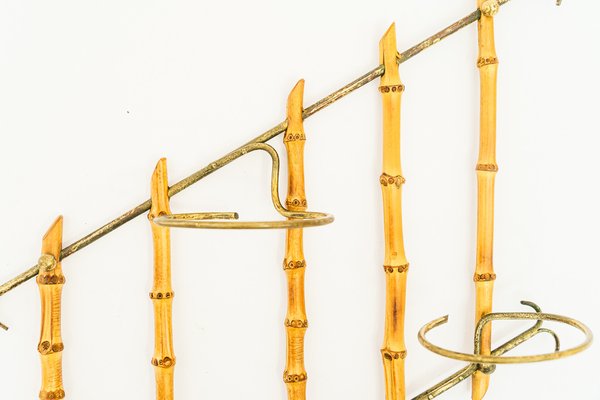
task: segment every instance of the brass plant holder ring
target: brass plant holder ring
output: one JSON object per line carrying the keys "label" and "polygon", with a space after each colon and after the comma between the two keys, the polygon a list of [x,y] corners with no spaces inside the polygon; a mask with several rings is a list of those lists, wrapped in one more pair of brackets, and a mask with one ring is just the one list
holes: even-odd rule
{"label": "brass plant holder ring", "polygon": [[148,216],[158,225],[167,227],[182,228],[209,229],[288,229],[312,227],[326,225],[334,221],[333,215],[319,212],[290,211],[282,206],[279,196],[279,177],[280,161],[278,153],[272,146],[262,143],[250,143],[233,152],[227,162],[231,162],[240,157],[253,151],[260,150],[267,152],[272,159],[271,172],[271,199],[276,210],[280,215],[290,219],[274,221],[237,221],[239,215],[234,212],[214,212],[177,214],[153,216]]}
{"label": "brass plant holder ring", "polygon": [[[419,342],[427,349],[439,355],[449,358],[476,364],[484,365],[489,364],[514,364],[540,362],[559,359],[574,355],[587,349],[591,344],[593,339],[593,335],[590,329],[584,324],[574,319],[560,315],[543,313],[519,312],[513,313],[492,313],[488,314],[482,318],[476,329],[475,338],[475,353],[479,352],[479,347],[481,332],[484,326],[488,323],[494,320],[535,320],[540,321],[545,320],[563,323],[574,327],[580,330],[585,335],[585,339],[583,343],[575,347],[565,350],[536,355],[520,356],[500,356],[462,353],[442,348],[433,344],[426,339],[426,334],[431,330],[448,322],[448,316],[441,317],[430,322],[421,328],[418,334]],[[538,329],[536,333],[541,332],[552,334],[555,338],[557,337],[553,332],[546,329]]]}
{"label": "brass plant holder ring", "polygon": [[237,213],[232,213],[226,218],[218,218],[213,215],[217,213],[198,213],[180,214],[162,215],[153,219],[154,223],[161,226],[180,228],[213,229],[289,229],[313,227],[325,225],[333,222],[334,218],[331,214],[316,212],[297,212],[295,219],[276,221],[234,221],[238,218]]}

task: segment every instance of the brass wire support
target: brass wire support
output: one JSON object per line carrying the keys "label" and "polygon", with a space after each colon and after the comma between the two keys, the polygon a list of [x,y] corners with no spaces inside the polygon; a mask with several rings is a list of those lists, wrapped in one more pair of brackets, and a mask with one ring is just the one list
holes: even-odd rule
{"label": "brass wire support", "polygon": [[[472,363],[412,399],[413,400],[431,400],[478,372],[488,375],[494,372],[497,364],[512,364],[548,361],[572,356],[585,350],[591,345],[593,338],[591,330],[584,324],[574,319],[559,315],[542,313],[540,308],[534,303],[521,300],[521,304],[532,307],[536,312],[517,312],[491,313],[482,317],[476,327],[474,338],[474,354],[468,354],[448,350],[430,343],[426,338],[426,334],[431,330],[448,322],[448,315],[432,321],[422,327],[418,334],[419,342],[427,349],[442,356]],[[511,339],[497,348],[491,351],[490,355],[481,355],[482,332],[486,325],[496,320],[535,320],[536,322],[534,326]],[[555,342],[554,352],[545,354],[507,357],[502,357],[506,353],[541,333],[551,334]],[[550,329],[542,328],[542,324],[544,320],[563,323],[577,328],[585,335],[585,339],[580,345],[560,352],[560,341],[558,335]]]}
{"label": "brass wire support", "polygon": [[[82,249],[130,221],[150,210],[152,201],[149,199],[124,213],[118,217],[64,248],[60,251],[62,260]],[[377,67],[304,109],[302,116],[304,120],[340,99],[383,75],[385,71],[384,65],[378,65]],[[449,36],[481,18],[482,12],[478,9],[405,51],[397,55],[397,60],[400,64],[410,59]],[[231,156],[241,149],[241,147],[216,160],[170,187],[168,193],[169,197],[175,195],[231,162]],[[39,269],[36,264],[0,286],[0,297],[21,284],[37,276]],[[287,127],[287,121],[283,121],[251,140],[246,144],[257,143],[264,143],[284,132]],[[500,0],[498,5],[505,5],[509,0]],[[5,324],[0,324],[1,328],[8,329]]]}
{"label": "brass wire support", "polygon": [[273,205],[277,212],[289,220],[267,221],[237,221],[238,214],[234,212],[219,212],[176,214],[165,214],[152,217],[152,221],[157,225],[165,227],[207,229],[287,229],[319,226],[331,223],[335,219],[332,215],[320,212],[300,211],[290,211],[282,206],[279,196],[279,178],[280,160],[277,152],[272,146],[262,143],[251,143],[242,147],[232,155],[232,161],[244,155],[257,150],[264,151],[269,154],[272,160],[271,171],[271,197]]}

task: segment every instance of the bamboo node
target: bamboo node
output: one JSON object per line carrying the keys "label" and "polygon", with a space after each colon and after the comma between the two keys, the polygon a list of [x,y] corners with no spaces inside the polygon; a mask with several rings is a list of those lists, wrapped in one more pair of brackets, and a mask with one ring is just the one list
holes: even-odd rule
{"label": "bamboo node", "polygon": [[65,398],[65,392],[62,388],[57,390],[51,391],[40,391],[39,396],[40,400],[56,400]]}
{"label": "bamboo node", "polygon": [[477,62],[477,67],[480,68],[484,66],[494,64],[498,64],[499,62],[498,58],[496,57],[480,57]]}
{"label": "bamboo node", "polygon": [[286,270],[291,270],[295,269],[304,268],[306,267],[306,261],[304,260],[290,260],[284,259],[283,264],[283,269]]}
{"label": "bamboo node", "polygon": [[62,275],[45,274],[41,274],[36,278],[36,282],[41,285],[61,285],[65,283],[66,281],[65,277]]}
{"label": "bamboo node", "polygon": [[383,358],[387,360],[392,360],[405,359],[407,355],[407,351],[406,350],[398,352],[395,352],[387,349],[383,349],[381,350]]}
{"label": "bamboo node", "polygon": [[476,169],[478,171],[497,172],[498,170],[498,166],[495,164],[477,164]]}
{"label": "bamboo node", "polygon": [[57,343],[51,344],[51,342],[47,341],[42,341],[38,346],[38,350],[40,354],[45,355],[61,352],[64,350],[64,344],[62,343]]}
{"label": "bamboo node", "polygon": [[168,357],[164,357],[161,359],[153,358],[151,362],[153,366],[164,368],[168,368],[174,365],[175,365],[175,360],[174,356],[173,358],[166,356]]}
{"label": "bamboo node", "polygon": [[492,281],[496,279],[496,274],[494,273],[475,273],[474,276],[473,280],[476,282],[479,282]]}
{"label": "bamboo node", "polygon": [[380,176],[380,183],[384,186],[393,185],[394,183],[396,187],[400,189],[400,186],[406,182],[405,178],[401,175],[393,176],[384,173]]}
{"label": "bamboo node", "polygon": [[308,328],[308,321],[306,320],[292,320],[286,319],[285,321],[285,325],[286,327],[299,328]]}
{"label": "bamboo node", "polygon": [[174,297],[174,292],[172,291],[168,291],[170,292],[151,292],[149,293],[150,299],[169,299]]}
{"label": "bamboo node", "polygon": [[388,273],[393,273],[396,269],[398,273],[403,273],[408,271],[409,267],[409,263],[405,263],[407,264],[399,265],[400,266],[384,265],[383,267],[385,272]]}
{"label": "bamboo node", "polygon": [[302,382],[307,380],[307,375],[306,373],[296,374],[288,374],[288,371],[285,371],[283,377],[285,383],[293,383]]}
{"label": "bamboo node", "polygon": [[304,198],[287,198],[285,203],[287,207],[307,207],[307,200]]}
{"label": "bamboo node", "polygon": [[299,133],[286,133],[284,137],[284,142],[297,141],[302,141],[306,140],[306,138],[305,133],[301,132],[297,132]]}
{"label": "bamboo node", "polygon": [[399,93],[404,92],[405,88],[406,87],[402,84],[397,84],[399,85],[383,85],[378,88],[381,93],[392,93],[396,92]]}

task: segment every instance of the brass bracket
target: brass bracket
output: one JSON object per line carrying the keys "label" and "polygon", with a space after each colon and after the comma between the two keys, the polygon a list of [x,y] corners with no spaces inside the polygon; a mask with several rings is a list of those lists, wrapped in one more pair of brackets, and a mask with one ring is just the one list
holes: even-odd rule
{"label": "brass bracket", "polygon": [[274,207],[279,214],[289,219],[274,221],[236,221],[239,214],[231,212],[218,212],[159,215],[151,219],[158,225],[168,227],[206,229],[290,229],[311,227],[325,225],[333,222],[334,217],[330,214],[306,211],[290,211],[282,206],[279,195],[279,179],[280,161],[278,153],[272,146],[262,143],[250,143],[231,153],[229,163],[240,157],[254,151],[261,150],[269,154],[272,160],[271,171],[271,198]]}

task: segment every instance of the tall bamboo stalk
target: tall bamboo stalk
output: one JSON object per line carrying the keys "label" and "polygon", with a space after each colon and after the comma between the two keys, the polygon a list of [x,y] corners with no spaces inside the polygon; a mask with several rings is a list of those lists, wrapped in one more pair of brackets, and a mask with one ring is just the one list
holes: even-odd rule
{"label": "tall bamboo stalk", "polygon": [[[283,376],[287,389],[289,400],[306,400],[306,387],[307,375],[304,364],[304,339],[308,324],[305,306],[304,283],[306,262],[303,251],[303,229],[289,229],[286,233],[286,249],[283,268],[286,273],[288,285],[288,308],[285,323],[287,339],[287,345],[286,368]],[[300,80],[289,94],[287,106],[287,129],[284,135],[284,141],[287,153],[288,165],[288,191],[286,201],[286,208],[292,211],[305,211],[307,207],[304,180],[304,153],[305,135],[302,116],[304,84],[304,80]]]}
{"label": "tall bamboo stalk", "polygon": [[152,362],[155,370],[156,386],[156,400],[172,400],[174,396],[174,366],[176,361],[173,348],[172,327],[172,304],[174,293],[171,286],[170,233],[169,228],[160,226],[151,221],[158,215],[170,214],[168,190],[168,183],[166,159],[162,158],[158,163],[153,174],[151,184],[151,193],[152,205],[149,216],[152,232],[154,248],[154,282],[150,297],[153,301],[155,324],[155,347]]}
{"label": "tall bamboo stalk", "polygon": [[39,287],[41,302],[41,330],[38,350],[40,354],[42,369],[42,385],[39,395],[40,400],[61,399],[65,398],[62,376],[62,353],[64,346],[61,335],[61,302],[62,288],[65,282],[60,261],[60,255],[62,244],[63,218],[59,216],[48,230],[43,239],[42,246],[42,255],[39,260],[40,271],[36,280]]}
{"label": "tall bamboo stalk", "polygon": [[384,367],[387,400],[405,400],[404,360],[406,355],[404,332],[406,278],[409,264],[406,259],[403,241],[401,203],[401,186],[405,181],[402,175],[400,156],[400,117],[401,97],[404,87],[399,78],[396,44],[395,26],[393,23],[380,41],[380,63],[386,67],[379,88],[383,102],[383,172],[380,179],[382,189],[384,222],[385,250],[384,269],[386,276],[386,305],[384,343],[381,350]]}
{"label": "tall bamboo stalk", "polygon": [[[493,265],[494,192],[495,176],[498,169],[496,161],[496,93],[498,62],[495,48],[494,35],[494,16],[499,7],[497,0],[476,0],[482,14],[478,24],[478,34],[479,56],[477,63],[480,73],[480,139],[478,163],[476,168],[478,188],[476,267],[474,277],[476,292],[476,323],[485,315],[492,311],[493,290],[495,275]],[[483,398],[488,389],[490,376],[479,371],[473,375],[472,386],[472,399],[479,400]],[[481,354],[489,355],[491,351],[491,324],[483,330],[481,344]]]}

